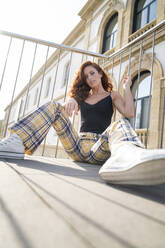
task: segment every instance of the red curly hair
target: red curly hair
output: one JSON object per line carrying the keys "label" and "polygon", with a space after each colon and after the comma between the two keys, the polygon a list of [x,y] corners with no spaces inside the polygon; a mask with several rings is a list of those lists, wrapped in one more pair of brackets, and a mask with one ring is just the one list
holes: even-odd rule
{"label": "red curly hair", "polygon": [[71,88],[69,92],[69,96],[75,99],[80,106],[81,102],[88,98],[89,94],[89,93],[91,89],[87,83],[86,84],[86,79],[84,74],[84,70],[87,66],[91,66],[95,68],[98,72],[99,73],[103,74],[102,75],[101,82],[102,80],[102,85],[105,91],[110,92],[111,92],[113,87],[111,83],[110,79],[108,76],[99,65],[93,62],[89,61],[87,61],[81,65],[77,73],[76,74],[71,86]]}

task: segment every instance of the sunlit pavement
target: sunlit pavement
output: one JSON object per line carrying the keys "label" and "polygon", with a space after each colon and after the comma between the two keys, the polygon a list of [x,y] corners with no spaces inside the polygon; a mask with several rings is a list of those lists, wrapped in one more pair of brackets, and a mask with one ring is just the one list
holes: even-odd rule
{"label": "sunlit pavement", "polygon": [[98,173],[100,166],[73,162],[70,160],[48,158],[35,156],[37,157],[28,157],[24,160],[13,160],[5,159],[0,161],[0,247],[5,248],[61,248],[66,247],[74,248],[89,247],[108,248],[123,247],[130,248],[134,247],[145,248],[150,247],[157,248],[164,247],[165,241],[165,184],[154,186],[125,186],[105,184],[99,177]]}

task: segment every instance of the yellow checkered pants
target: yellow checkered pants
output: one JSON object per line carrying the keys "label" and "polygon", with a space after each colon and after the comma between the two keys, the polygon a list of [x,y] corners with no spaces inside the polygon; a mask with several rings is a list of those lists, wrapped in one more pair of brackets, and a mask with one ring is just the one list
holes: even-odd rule
{"label": "yellow checkered pants", "polygon": [[79,135],[72,125],[65,111],[63,106],[55,101],[52,101],[46,104],[45,104],[29,115],[15,124],[10,130],[18,135],[19,135],[23,142],[27,154],[32,154],[38,147],[46,136],[51,126],[54,128],[65,150],[72,159],[76,161],[86,162],[94,164],[102,164],[109,158],[111,153],[110,148],[114,134],[117,134],[117,139],[115,135],[116,142],[128,141],[135,144],[139,146],[143,146],[139,139],[127,120],[123,119],[112,124],[107,128],[103,134],[87,133],[80,133]]}

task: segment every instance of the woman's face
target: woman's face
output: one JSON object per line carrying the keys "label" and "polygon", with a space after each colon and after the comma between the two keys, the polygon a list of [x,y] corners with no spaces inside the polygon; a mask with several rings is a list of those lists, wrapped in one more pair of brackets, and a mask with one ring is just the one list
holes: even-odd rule
{"label": "woman's face", "polygon": [[102,74],[97,71],[93,66],[87,66],[86,68],[85,66],[84,72],[85,80],[86,78],[86,83],[92,88],[98,87],[101,83]]}

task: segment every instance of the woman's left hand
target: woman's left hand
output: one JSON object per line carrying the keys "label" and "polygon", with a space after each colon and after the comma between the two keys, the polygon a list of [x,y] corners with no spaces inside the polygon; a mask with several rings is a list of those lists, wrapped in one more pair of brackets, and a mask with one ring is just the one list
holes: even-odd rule
{"label": "woman's left hand", "polygon": [[123,87],[125,90],[128,86],[130,88],[132,84],[132,82],[129,76],[127,75],[125,75],[123,81]]}

